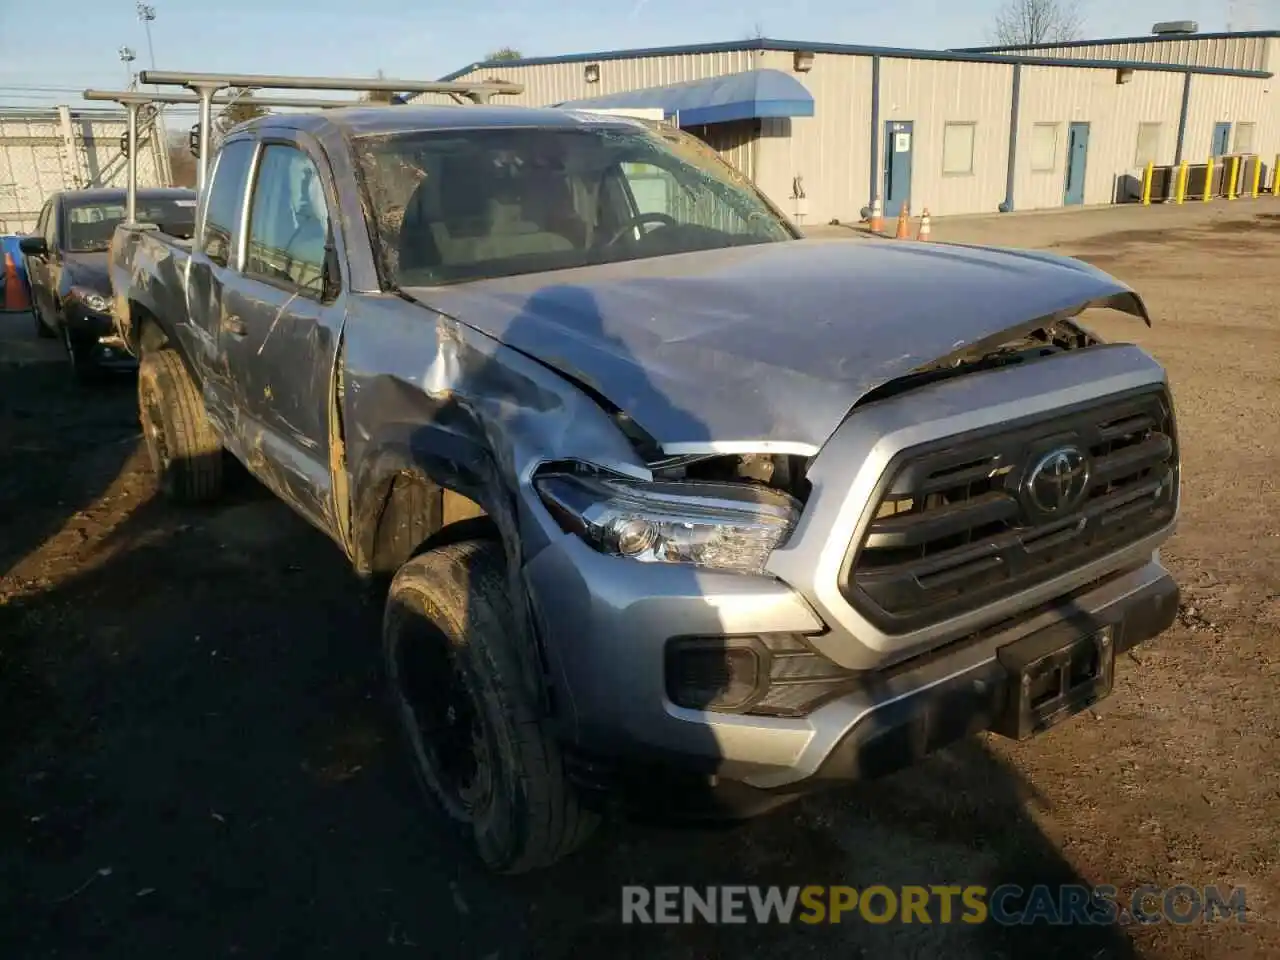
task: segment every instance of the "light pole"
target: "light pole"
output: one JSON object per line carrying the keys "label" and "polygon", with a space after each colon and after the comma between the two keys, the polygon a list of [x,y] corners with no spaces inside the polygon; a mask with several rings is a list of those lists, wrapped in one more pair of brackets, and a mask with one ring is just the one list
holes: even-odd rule
{"label": "light pole", "polygon": [[150,24],[156,19],[155,7],[138,1],[136,5],[137,18],[144,26],[148,47],[150,68],[155,71],[156,67]]}
{"label": "light pole", "polygon": [[133,49],[123,45],[118,51],[119,57],[126,67],[126,74],[129,87],[132,88],[134,83],[134,75],[132,67],[132,62],[136,59],[136,55]]}

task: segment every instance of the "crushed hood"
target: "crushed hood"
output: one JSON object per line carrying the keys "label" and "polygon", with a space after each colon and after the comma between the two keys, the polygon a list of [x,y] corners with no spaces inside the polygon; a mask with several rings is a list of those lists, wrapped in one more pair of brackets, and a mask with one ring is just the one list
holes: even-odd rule
{"label": "crushed hood", "polygon": [[946,244],[807,240],[706,251],[442,287],[406,289],[416,301],[476,328],[593,389],[626,413],[669,453],[755,445],[790,452],[816,452],[860,398],[877,387],[964,347],[1036,320],[1072,315],[1086,306],[1111,306],[1150,321],[1138,296],[1119,281],[1081,261],[1043,253]]}

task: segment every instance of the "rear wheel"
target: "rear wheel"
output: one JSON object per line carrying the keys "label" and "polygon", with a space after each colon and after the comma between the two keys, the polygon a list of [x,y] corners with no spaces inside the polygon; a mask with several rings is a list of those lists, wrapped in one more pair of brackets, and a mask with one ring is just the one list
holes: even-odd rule
{"label": "rear wheel", "polygon": [[139,413],[148,455],[160,490],[168,498],[181,502],[206,502],[218,498],[223,488],[223,450],[206,412],[202,397],[177,354],[170,350],[147,352],[139,365],[138,380]]}
{"label": "rear wheel", "polygon": [[596,814],[584,809],[564,773],[560,752],[531,699],[520,660],[513,646],[514,624],[502,547],[494,541],[472,540],[439,547],[412,559],[399,570],[390,585],[383,627],[384,656],[391,696],[420,784],[436,806],[457,823],[486,865],[496,872],[514,874],[548,866],[583,844],[596,824]]}

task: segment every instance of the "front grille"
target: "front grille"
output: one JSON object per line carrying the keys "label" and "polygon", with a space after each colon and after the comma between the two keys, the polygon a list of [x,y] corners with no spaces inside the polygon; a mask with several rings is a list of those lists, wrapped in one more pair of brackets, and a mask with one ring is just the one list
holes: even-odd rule
{"label": "front grille", "polygon": [[1168,526],[1176,512],[1178,481],[1177,439],[1170,398],[1164,389],[1147,390],[1072,408],[997,431],[965,435],[906,451],[891,464],[877,499],[878,507],[847,561],[840,585],[846,601],[886,633],[902,633],[964,613],[1078,568]]}

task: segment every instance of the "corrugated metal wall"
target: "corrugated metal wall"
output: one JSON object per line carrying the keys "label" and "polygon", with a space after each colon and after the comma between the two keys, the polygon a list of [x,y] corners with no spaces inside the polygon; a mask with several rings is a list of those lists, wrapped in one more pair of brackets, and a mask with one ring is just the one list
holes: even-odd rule
{"label": "corrugated metal wall", "polygon": [[[542,105],[761,68],[783,70],[798,79],[815,97],[814,117],[764,120],[756,127],[744,125],[695,131],[754,181],[776,204],[803,224],[856,221],[869,201],[872,57],[863,55],[817,54],[810,72],[794,73],[794,53],[781,51],[738,51],[599,61],[600,82],[588,85],[583,78],[586,61],[477,69],[461,79],[497,77],[523,83],[527,91],[511,102]],[[1172,72],[1134,71],[1127,83],[1118,83],[1115,69],[1024,66],[1014,201],[1018,209],[1052,208],[1063,204],[1068,123],[1078,121],[1091,123],[1084,203],[1113,203],[1123,178],[1141,175],[1137,154],[1139,124],[1158,123],[1157,163],[1173,163],[1184,75]],[[914,124],[911,203],[913,215],[927,207],[935,215],[996,212],[1005,196],[1013,65],[883,57],[881,61],[880,145],[875,182],[883,184],[884,122],[911,120]],[[1255,148],[1271,161],[1280,146],[1280,93],[1268,94],[1272,80],[1195,75],[1193,81],[1184,160],[1200,162],[1216,120],[1256,121]],[[1266,37],[1175,41],[1055,48],[1051,55],[1156,61],[1164,57],[1198,64],[1256,69],[1280,64],[1280,40]],[[943,173],[943,145],[947,122],[975,123],[972,173]],[[1032,136],[1037,122],[1058,124],[1054,169],[1032,169]]]}
{"label": "corrugated metal wall", "polygon": [[[761,54],[755,51],[731,52],[599,61],[600,79],[595,83],[587,83],[583,76],[587,62],[561,63],[489,68],[473,71],[459,78],[460,83],[495,77],[524,84],[526,90],[518,96],[497,98],[494,102],[538,106],[545,106],[569,100],[594,98],[614,93],[718,76],[745,71],[757,67]],[[695,131],[730,163],[749,177],[754,177],[757,129],[755,125],[727,124]],[[423,103],[454,103],[449,97],[424,93],[414,100]]]}
{"label": "corrugated metal wall", "polygon": [[[818,54],[809,73],[793,73],[794,54],[767,50],[761,67],[789,72],[807,88],[816,101],[814,117],[764,119],[757,147],[755,183],[780,207],[803,224],[825,223],[834,218],[856,222],[866,201],[869,178],[869,132],[871,113],[871,59],[864,57]],[[794,194],[797,178],[806,197],[807,213],[801,213]]]}
{"label": "corrugated metal wall", "polygon": [[[57,111],[14,111],[0,113],[0,233],[24,233],[33,230],[41,207],[51,192],[88,186],[127,187],[127,164],[120,152],[120,138],[128,126],[123,115],[70,111],[75,145],[74,156],[65,149],[62,128]],[[149,138],[138,158],[138,183],[142,186],[168,186],[168,167],[162,126],[158,135]]]}
{"label": "corrugated metal wall", "polygon": [[[881,60],[880,121],[913,121],[911,208],[912,216],[927,208],[936,215],[995,212],[1004,198],[1009,118],[1012,88],[1012,69],[1010,65],[895,59]],[[943,173],[944,128],[947,122],[975,123],[972,172],[967,174]]]}
{"label": "corrugated metal wall", "polygon": [[1012,48],[990,52],[1041,57],[1104,60],[1122,60],[1147,63],[1160,63],[1253,70],[1267,70],[1269,44],[1275,41],[1265,37],[1233,37],[1229,38],[1152,40],[1136,42],[1100,42],[1095,44],[1048,47],[1029,49]]}
{"label": "corrugated metal wall", "polygon": [[[1137,158],[1139,124],[1160,123],[1156,163],[1174,162],[1183,80],[1183,74],[1135,71],[1127,83],[1117,84],[1115,70],[1023,66],[1022,73],[1019,145],[1015,174],[1015,200],[1017,209],[1023,210],[1063,206],[1064,198],[1068,125],[1072,122],[1090,123],[1084,195],[1085,204],[1112,203],[1122,177],[1142,174]],[[1054,169],[1033,171],[1033,128],[1040,123],[1058,124]]]}
{"label": "corrugated metal wall", "polygon": [[1280,98],[1275,91],[1264,92],[1270,81],[1247,80],[1238,78],[1200,75],[1192,78],[1184,159],[1192,163],[1204,163],[1211,152],[1214,126],[1219,122],[1230,122],[1234,125],[1243,122],[1256,122],[1254,148],[1270,167],[1280,146]]}
{"label": "corrugated metal wall", "polygon": [[[600,79],[595,83],[587,83],[584,76],[585,61],[521,66],[500,65],[473,71],[457,79],[461,82],[471,82],[494,77],[524,84],[525,92],[514,97],[500,97],[497,102],[542,106],[575,99],[595,98],[619,92],[712,77],[744,71],[755,67],[760,55],[754,51],[732,51],[717,53],[650,57],[599,61]],[[419,102],[452,102],[448,98],[435,95],[421,95]]]}

